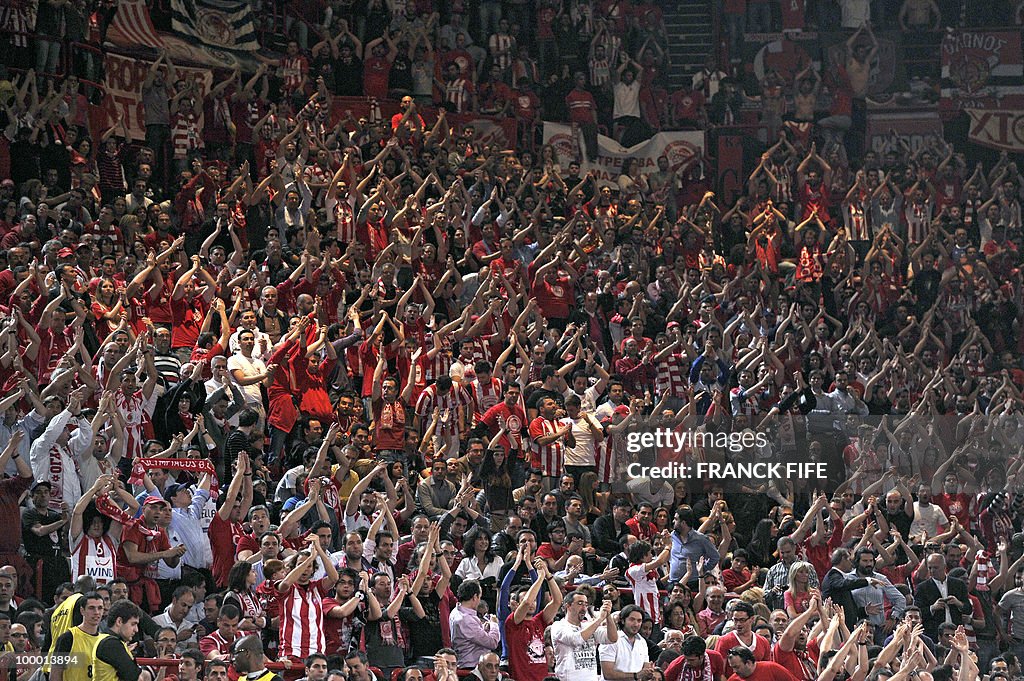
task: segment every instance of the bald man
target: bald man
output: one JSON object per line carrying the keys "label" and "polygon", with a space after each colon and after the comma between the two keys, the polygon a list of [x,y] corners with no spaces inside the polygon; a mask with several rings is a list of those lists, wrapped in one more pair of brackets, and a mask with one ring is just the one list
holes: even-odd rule
{"label": "bald man", "polygon": [[239,677],[244,677],[249,681],[283,681],[282,677],[266,669],[266,660],[261,640],[258,636],[250,635],[237,640],[234,647],[234,665]]}

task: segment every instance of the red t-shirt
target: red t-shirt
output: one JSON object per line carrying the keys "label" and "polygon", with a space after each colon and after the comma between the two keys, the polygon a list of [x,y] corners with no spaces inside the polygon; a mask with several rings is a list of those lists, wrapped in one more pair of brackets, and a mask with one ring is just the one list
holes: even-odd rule
{"label": "red t-shirt", "polygon": [[207,305],[201,296],[195,296],[191,301],[183,298],[176,300],[172,298],[170,302],[172,329],[171,348],[194,347],[198,339],[204,317],[206,313]]}
{"label": "red t-shirt", "polygon": [[780,665],[776,663],[768,661],[759,661],[756,665],[753,673],[744,679],[735,673],[730,676],[726,681],[798,681],[797,677],[793,676],[790,672]]}
{"label": "red t-shirt", "polygon": [[542,681],[547,675],[547,665],[544,653],[544,633],[546,626],[543,619],[543,613],[539,613],[525,619],[519,625],[514,622],[514,613],[508,616],[505,623],[505,632],[511,676],[518,681]]}
{"label": "red t-shirt", "polygon": [[970,496],[964,493],[944,494],[933,496],[934,503],[940,507],[948,518],[957,517],[962,527],[970,527]]}
{"label": "red t-shirt", "polygon": [[153,575],[147,575],[147,568],[152,566],[155,574],[155,562],[147,566],[138,566],[129,562],[124,549],[125,543],[130,542],[136,545],[138,552],[150,554],[168,550],[171,548],[168,536],[164,529],[158,527],[158,533],[154,536],[144,534],[139,528],[141,521],[123,529],[122,539],[119,549],[119,554],[117,562],[117,576],[129,583],[135,582],[141,578]]}
{"label": "red t-shirt", "polygon": [[537,551],[537,557],[556,561],[560,560],[567,550],[566,546],[559,548],[554,547],[550,542],[546,542],[541,544]]}
{"label": "red t-shirt", "polygon": [[364,94],[368,97],[375,97],[379,99],[384,99],[387,97],[389,76],[391,68],[391,63],[384,57],[370,57],[364,61]]}
{"label": "red t-shirt", "polygon": [[240,543],[245,534],[241,523],[234,523],[223,520],[219,513],[215,513],[208,530],[213,555],[212,574],[218,586],[224,588],[227,584],[228,575],[235,562],[236,548]]}
{"label": "red t-shirt", "polygon": [[575,299],[575,294],[569,277],[559,277],[551,284],[542,279],[535,282],[532,289],[533,294],[536,298],[542,314],[549,319],[568,319],[571,307]]}
{"label": "red t-shirt", "polygon": [[[754,634],[755,640],[753,652],[755,659],[759,662],[769,660],[771,656],[771,646],[768,640],[761,636]],[[739,646],[740,642],[735,631],[734,631],[719,638],[715,646],[715,650],[725,657],[733,647]]]}
{"label": "red t-shirt", "polygon": [[[814,680],[817,676],[814,672],[817,668],[819,653],[817,641],[810,640],[806,648],[806,659],[802,661],[801,654],[796,651],[782,651],[777,644],[772,646],[772,660],[783,667],[797,678],[802,679],[810,678]],[[808,670],[804,669],[803,664],[809,664]]]}

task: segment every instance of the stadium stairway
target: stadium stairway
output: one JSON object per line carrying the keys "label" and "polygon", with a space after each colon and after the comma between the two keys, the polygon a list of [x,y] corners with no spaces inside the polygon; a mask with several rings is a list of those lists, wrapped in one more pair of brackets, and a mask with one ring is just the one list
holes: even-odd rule
{"label": "stadium stairway", "polygon": [[689,85],[693,75],[703,67],[707,55],[714,50],[714,45],[711,0],[682,0],[674,3],[666,3],[662,6],[672,68],[668,72],[668,83],[670,91],[675,90],[685,84]]}

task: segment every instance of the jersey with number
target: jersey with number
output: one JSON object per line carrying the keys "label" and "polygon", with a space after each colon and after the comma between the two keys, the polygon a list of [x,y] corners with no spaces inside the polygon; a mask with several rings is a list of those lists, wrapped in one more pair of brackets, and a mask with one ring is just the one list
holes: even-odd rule
{"label": "jersey with number", "polygon": [[97,539],[90,537],[84,531],[71,547],[71,564],[73,581],[82,576],[89,576],[94,578],[97,584],[105,584],[114,580],[116,574],[117,560],[117,547],[113,538],[106,534]]}

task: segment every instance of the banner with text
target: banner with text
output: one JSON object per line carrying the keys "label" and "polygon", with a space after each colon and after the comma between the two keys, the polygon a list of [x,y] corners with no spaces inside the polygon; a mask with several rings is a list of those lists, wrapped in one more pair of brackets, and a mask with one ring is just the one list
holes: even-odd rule
{"label": "banner with text", "polygon": [[968,137],[971,142],[991,148],[1018,153],[1024,153],[1024,111],[1016,110],[982,110],[968,109],[967,113],[971,122]]}
{"label": "banner with text", "polygon": [[[642,173],[657,172],[657,159],[661,156],[667,156],[671,168],[679,172],[684,172],[702,157],[705,143],[704,131],[669,131],[658,133],[649,140],[629,148],[624,147],[614,140],[602,135],[598,136],[598,158],[581,164],[582,172],[593,171],[599,181],[614,183],[623,170],[627,159],[638,159]],[[581,157],[580,150],[584,146],[579,132],[564,124],[544,122],[544,142],[553,146],[560,164],[564,167],[570,162]]]}
{"label": "banner with text", "polygon": [[950,112],[966,109],[1006,109],[1024,105],[1024,59],[1022,55],[1021,36],[1019,31],[993,31],[961,29],[949,32],[943,40],[941,48],[942,77],[940,105],[943,111]]}
{"label": "banner with text", "polygon": [[868,116],[866,134],[867,148],[879,154],[897,150],[892,135],[893,131],[910,146],[911,150],[915,152],[930,139],[943,139],[942,121],[934,106],[930,109],[917,109],[913,110],[895,109],[888,111],[872,110]]}
{"label": "banner with text", "polygon": [[[106,106],[112,122],[119,113],[124,117],[131,139],[136,141],[145,139],[145,114],[142,101],[142,87],[152,62],[109,53],[105,57],[104,67],[106,76],[105,83],[107,94]],[[199,84],[200,101],[211,88],[212,82],[212,72],[208,69],[175,66],[178,77],[189,82],[195,81]],[[200,103],[198,110],[200,117],[199,125],[202,130],[202,107]]]}

